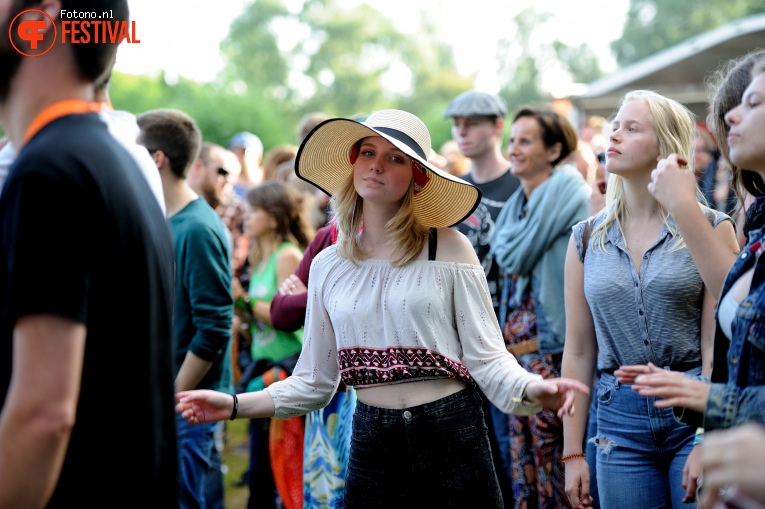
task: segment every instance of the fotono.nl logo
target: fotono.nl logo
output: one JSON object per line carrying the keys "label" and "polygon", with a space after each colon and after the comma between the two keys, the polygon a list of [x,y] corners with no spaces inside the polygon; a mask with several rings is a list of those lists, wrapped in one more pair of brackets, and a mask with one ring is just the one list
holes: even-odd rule
{"label": "fotono.nl logo", "polygon": [[25,56],[34,57],[45,55],[56,43],[65,44],[86,44],[99,43],[118,44],[124,42],[131,43],[141,43],[136,34],[136,21],[114,20],[112,10],[98,12],[71,10],[61,10],[58,23],[44,11],[29,8],[15,16],[9,26],[8,36],[12,45],[16,51]]}

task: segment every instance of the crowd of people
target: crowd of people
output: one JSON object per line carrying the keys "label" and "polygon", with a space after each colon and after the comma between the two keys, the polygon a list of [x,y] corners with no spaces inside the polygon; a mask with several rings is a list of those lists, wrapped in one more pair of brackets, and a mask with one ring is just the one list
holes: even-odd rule
{"label": "crowd of people", "polygon": [[[456,96],[443,110],[453,138],[435,151],[426,124],[409,112],[390,108],[347,119],[313,111],[301,119],[294,139],[267,149],[253,132],[233,133],[226,146],[209,141],[188,112],[159,108],[133,115],[110,102],[108,90],[117,44],[56,45],[40,58],[28,58],[0,42],[0,121],[6,135],[0,150],[0,507],[68,507],[104,502],[95,486],[127,485],[110,505],[132,508],[150,502],[159,507],[224,508],[223,460],[227,420],[249,419],[249,465],[240,483],[249,489],[248,508],[293,509],[412,507],[549,508],[765,508],[761,471],[765,449],[765,312],[764,286],[765,186],[765,51],[751,51],[717,69],[708,118],[698,120],[683,105],[651,90],[626,92],[610,120],[592,118],[579,127],[551,107],[509,106],[500,96],[472,89]],[[115,19],[129,20],[127,0],[88,0],[94,11],[112,9]],[[23,5],[12,1],[0,14],[7,29]],[[51,15],[73,6],[75,0],[57,0]],[[104,449],[116,458],[103,465]]]}

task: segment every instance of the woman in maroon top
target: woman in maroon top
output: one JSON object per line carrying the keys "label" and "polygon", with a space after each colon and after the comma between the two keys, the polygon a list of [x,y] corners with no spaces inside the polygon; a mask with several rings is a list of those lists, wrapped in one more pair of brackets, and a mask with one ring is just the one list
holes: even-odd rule
{"label": "woman in maroon top", "polygon": [[320,251],[334,243],[337,235],[331,223],[317,230],[314,240],[306,248],[303,258],[294,273],[282,282],[278,293],[274,296],[271,304],[270,313],[272,326],[277,329],[290,332],[298,330],[304,324],[307,301],[306,293],[311,262]]}

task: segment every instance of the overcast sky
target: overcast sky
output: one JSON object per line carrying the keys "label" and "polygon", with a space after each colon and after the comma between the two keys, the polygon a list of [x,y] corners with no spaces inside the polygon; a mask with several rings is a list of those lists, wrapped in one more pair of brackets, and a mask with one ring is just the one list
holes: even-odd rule
{"label": "overcast sky", "polygon": [[[569,45],[577,45],[587,42],[600,58],[602,68],[607,71],[615,67],[608,44],[620,35],[630,0],[592,0],[582,1],[560,0],[456,0],[368,0],[369,4],[393,20],[399,31],[409,32],[415,28],[421,12],[433,19],[441,29],[441,39],[453,47],[457,68],[462,74],[478,71],[477,88],[496,92],[496,50],[498,40],[508,33],[507,27],[522,9],[533,4],[536,10],[553,13],[551,19],[537,29],[533,37],[537,44],[549,44],[556,38]],[[116,69],[121,72],[135,74],[152,74],[163,70],[172,76],[182,76],[199,81],[211,81],[224,65],[218,48],[228,32],[229,24],[239,15],[250,0],[186,0],[179,2],[148,0],[129,0],[131,19],[136,22],[136,34],[141,44],[124,44],[120,47]],[[362,0],[340,0],[350,5]],[[293,4],[301,0],[288,0]]]}

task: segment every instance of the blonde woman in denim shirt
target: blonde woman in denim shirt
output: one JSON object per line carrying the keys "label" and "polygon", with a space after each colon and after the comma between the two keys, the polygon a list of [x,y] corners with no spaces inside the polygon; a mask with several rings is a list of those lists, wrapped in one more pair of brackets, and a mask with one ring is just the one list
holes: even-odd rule
{"label": "blonde woman in denim shirt", "polygon": [[[596,366],[601,372],[597,386],[598,408],[598,488],[602,507],[694,507],[695,482],[700,472],[700,458],[693,451],[694,430],[677,422],[669,409],[655,409],[629,388],[631,380],[617,379],[621,366],[651,363],[697,376],[710,371],[715,296],[707,291],[674,221],[646,189],[658,159],[677,152],[690,161],[694,125],[692,114],[677,102],[650,91],[632,91],[625,96],[611,127],[606,167],[610,175],[606,209],[589,220],[592,228],[585,259],[581,242],[586,221],[575,225],[566,260],[566,337],[561,374],[591,384]],[[581,450],[587,418],[580,414],[575,417],[564,416],[564,456],[567,491],[573,507],[589,507],[589,469]],[[723,224],[719,234],[734,234],[728,216],[704,208],[712,227]],[[587,405],[586,397],[576,404]]]}
{"label": "blonde woman in denim shirt", "polygon": [[[765,198],[759,195],[748,214],[748,242],[733,264],[722,287],[720,302],[717,312],[717,332],[715,338],[714,368],[711,379],[711,384],[685,378],[676,373],[662,373],[652,368],[648,374],[638,376],[636,390],[642,395],[662,398],[656,402],[656,407],[675,407],[675,412],[682,421],[694,426],[702,426],[707,430],[729,428],[751,420],[765,423],[765,303],[765,265],[760,258],[765,242],[765,222],[762,214]],[[765,120],[765,55],[756,55],[757,63],[748,60],[753,69],[751,82],[744,92],[741,103],[726,113],[724,118],[729,128],[728,141],[730,158],[738,173],[754,173],[761,178],[765,175],[765,150],[761,135]],[[671,157],[660,163],[655,178],[656,189],[675,177],[675,158]],[[706,252],[698,250],[699,264],[719,260],[711,249]],[[713,503],[719,494],[715,493],[707,498],[707,504]],[[675,207],[683,207],[681,199]],[[752,171],[742,171],[738,168],[748,168]],[[688,189],[683,185],[679,190]]]}

